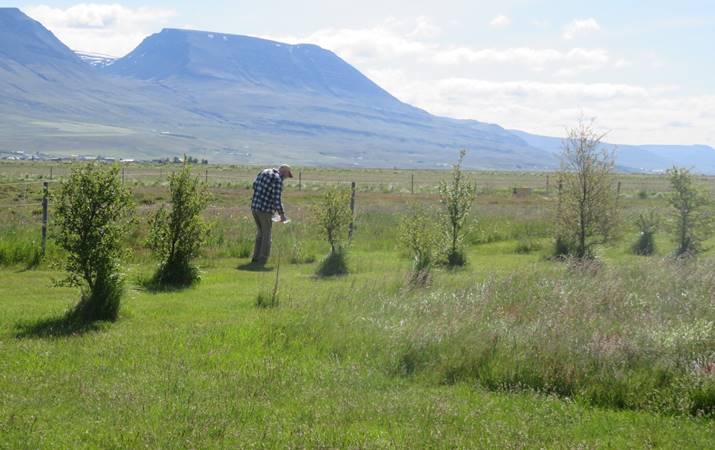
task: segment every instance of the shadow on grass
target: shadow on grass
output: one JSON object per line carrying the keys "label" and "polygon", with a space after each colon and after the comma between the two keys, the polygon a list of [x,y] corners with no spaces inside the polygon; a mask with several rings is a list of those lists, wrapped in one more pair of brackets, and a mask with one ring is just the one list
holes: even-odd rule
{"label": "shadow on grass", "polygon": [[20,339],[29,338],[57,338],[73,336],[80,336],[92,332],[100,331],[103,327],[101,322],[89,322],[78,319],[70,312],[58,317],[47,318],[32,322],[23,322],[16,324],[16,328],[15,336]]}
{"label": "shadow on grass", "polygon": [[248,263],[244,264],[237,267],[237,270],[243,271],[260,272],[269,272],[275,270],[271,267],[266,267],[265,265],[254,263]]}
{"label": "shadow on grass", "polygon": [[138,290],[153,294],[178,292],[195,287],[199,283],[199,279],[194,280],[192,283],[177,284],[161,283],[157,280],[155,276],[148,277],[144,276],[138,276],[136,280],[137,291]]}

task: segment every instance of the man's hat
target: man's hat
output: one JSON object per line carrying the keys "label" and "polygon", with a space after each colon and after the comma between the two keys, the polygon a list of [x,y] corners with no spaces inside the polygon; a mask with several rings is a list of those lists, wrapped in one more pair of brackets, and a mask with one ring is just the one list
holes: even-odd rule
{"label": "man's hat", "polygon": [[293,178],[292,171],[290,166],[286,164],[282,164],[279,168],[279,171],[287,171],[287,177],[289,178]]}

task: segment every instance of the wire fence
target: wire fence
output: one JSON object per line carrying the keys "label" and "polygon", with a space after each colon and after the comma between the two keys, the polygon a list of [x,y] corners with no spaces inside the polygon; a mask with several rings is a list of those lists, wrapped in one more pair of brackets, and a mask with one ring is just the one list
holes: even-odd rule
{"label": "wire fence", "polygon": [[[295,178],[286,181],[286,190],[317,190],[326,185],[356,182],[358,191],[398,192],[403,193],[433,193],[437,191],[440,182],[450,175],[445,170],[334,169],[302,168],[295,171]],[[525,189],[544,194],[554,193],[557,185],[557,174],[545,172],[466,171],[467,177],[476,182],[479,193]],[[41,164],[2,164],[0,168],[0,190],[43,182],[55,183],[66,178],[74,166],[70,164],[49,165]],[[194,174],[199,177],[211,188],[249,188],[260,168],[244,166],[199,166],[193,168]],[[168,182],[168,178],[177,168],[171,165],[123,165],[120,174],[124,183],[129,185],[160,186]],[[642,192],[653,193],[669,191],[669,183],[665,174],[618,174],[623,194]],[[715,176],[696,176],[700,182],[715,193]]]}
{"label": "wire fence", "polygon": [[[70,175],[72,168],[70,164],[51,166],[39,164],[13,165],[0,165],[0,232],[9,225],[17,224],[36,227],[43,223],[46,228],[51,211],[50,192],[54,191],[55,186]],[[450,176],[448,171],[422,171],[375,169],[295,169],[295,178],[286,181],[286,192],[319,191],[328,185],[352,184],[354,191],[402,194],[433,194],[437,192],[440,182]],[[466,176],[477,184],[477,195],[497,193],[518,197],[541,196],[556,196],[558,191],[557,175],[553,173],[479,172],[466,171]],[[249,190],[259,168],[251,167],[223,166],[209,167],[193,167],[194,174],[202,179],[210,189],[218,193],[224,190]],[[143,188],[153,188],[166,189],[170,175],[177,170],[177,166],[137,166],[127,165],[121,167],[120,174],[123,183],[138,192]],[[618,193],[622,196],[648,196],[670,191],[667,175],[618,174],[617,179]],[[696,180],[715,193],[715,177],[697,175]],[[209,210],[236,209],[217,205],[209,205]]]}

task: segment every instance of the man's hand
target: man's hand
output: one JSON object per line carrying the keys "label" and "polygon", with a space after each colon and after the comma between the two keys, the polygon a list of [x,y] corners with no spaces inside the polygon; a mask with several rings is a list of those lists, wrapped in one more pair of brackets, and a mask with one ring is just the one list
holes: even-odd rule
{"label": "man's hand", "polygon": [[282,222],[286,222],[287,218],[286,218],[285,214],[281,213],[283,214],[280,214],[281,223]]}

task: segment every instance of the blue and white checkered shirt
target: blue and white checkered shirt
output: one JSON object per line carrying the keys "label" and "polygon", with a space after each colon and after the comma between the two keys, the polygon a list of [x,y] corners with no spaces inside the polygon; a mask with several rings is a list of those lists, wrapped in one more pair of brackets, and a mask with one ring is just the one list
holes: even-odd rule
{"label": "blue and white checkered shirt", "polygon": [[283,185],[283,181],[277,169],[273,168],[271,169],[266,169],[259,173],[253,184],[253,194],[251,206],[252,210],[263,212],[277,212],[280,214],[284,214],[281,198]]}

